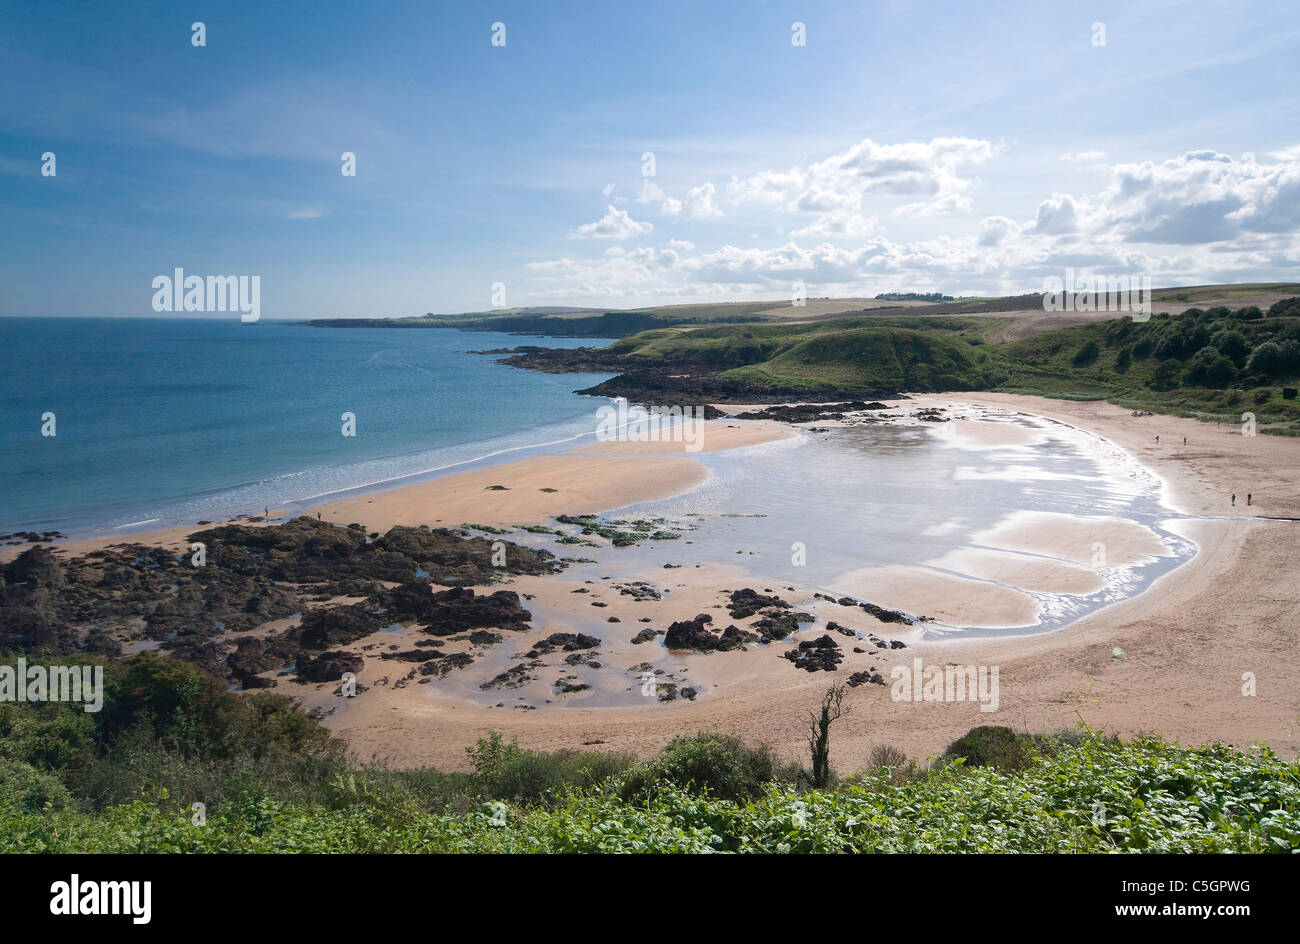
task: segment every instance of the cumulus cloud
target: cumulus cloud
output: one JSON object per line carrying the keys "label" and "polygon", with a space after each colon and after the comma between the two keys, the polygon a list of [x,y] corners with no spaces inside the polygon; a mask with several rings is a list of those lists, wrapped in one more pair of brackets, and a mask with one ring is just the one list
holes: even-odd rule
{"label": "cumulus cloud", "polygon": [[948,214],[969,210],[972,181],[958,173],[963,167],[981,164],[992,157],[997,149],[987,140],[968,138],[935,138],[930,141],[880,144],[867,137],[844,151],[804,167],[796,166],[783,171],[769,170],[745,177],[733,177],[727,187],[728,197],[735,202],[780,207],[789,212],[818,214],[818,218],[795,232],[811,235],[856,236],[871,231],[862,209],[865,200],[900,198],[907,200],[892,211],[897,214],[920,215]]}
{"label": "cumulus cloud", "polygon": [[1021,226],[1009,218],[1004,216],[987,217],[979,224],[979,233],[977,241],[980,246],[995,247],[1003,244],[1011,237],[1021,232]]}
{"label": "cumulus cloud", "polygon": [[1027,229],[1037,234],[1050,236],[1074,233],[1078,227],[1078,210],[1074,199],[1070,194],[1053,193],[1051,197],[1039,203],[1036,220]]}
{"label": "cumulus cloud", "polygon": [[[583,298],[642,303],[665,299],[786,297],[791,281],[799,279],[818,295],[874,294],[881,291],[942,289],[951,293],[1004,294],[1037,290],[1045,276],[1061,276],[1066,267],[1106,275],[1149,274],[1157,285],[1284,280],[1300,266],[1300,146],[1274,151],[1261,159],[1250,153],[1235,157],[1206,148],[1166,160],[1114,165],[1100,189],[1080,194],[1053,192],[1040,201],[1031,219],[989,214],[973,226],[930,238],[896,242],[880,232],[877,217],[862,212],[870,194],[889,195],[919,214],[962,205],[969,182],[951,183],[958,167],[988,159],[993,146],[970,139],[938,139],[917,146],[880,146],[866,141],[818,164],[733,178],[725,190],[729,218],[743,219],[747,234],[753,224],[730,204],[765,209],[778,218],[760,232],[788,232],[781,246],[727,244],[705,252],[685,240],[669,239],[664,249],[609,247],[595,259],[557,258],[528,266],[536,298]],[[680,219],[708,219],[721,211],[714,186],[704,183],[680,199],[664,197],[664,214]],[[603,220],[583,228],[585,236],[625,239],[648,232],[649,227],[612,208]],[[788,213],[803,218],[791,228],[780,218]]]}
{"label": "cumulus cloud", "polygon": [[636,221],[631,218],[628,212],[609,205],[605,216],[595,222],[581,225],[571,233],[571,237],[581,239],[611,239],[622,240],[649,233],[653,228],[653,224],[647,221]]}
{"label": "cumulus cloud", "polygon": [[1196,150],[1162,162],[1121,164],[1113,168],[1110,186],[1095,200],[1099,229],[1129,241],[1191,245],[1229,240],[1248,234],[1288,234],[1300,227],[1300,146],[1273,153],[1277,163],[1261,163],[1250,153],[1238,159],[1211,149]]}
{"label": "cumulus cloud", "polygon": [[684,200],[673,198],[666,198],[661,207],[661,213],[671,218],[681,218],[695,220],[713,219],[723,216],[723,211],[714,203],[715,189],[713,183],[706,183],[689,190]]}

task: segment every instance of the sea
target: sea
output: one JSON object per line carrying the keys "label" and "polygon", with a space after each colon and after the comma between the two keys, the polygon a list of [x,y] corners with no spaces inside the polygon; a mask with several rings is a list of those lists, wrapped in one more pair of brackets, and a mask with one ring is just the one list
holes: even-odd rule
{"label": "sea", "polygon": [[595,437],[596,409],[608,401],[574,393],[612,376],[608,374],[546,374],[512,368],[475,351],[527,345],[550,347],[605,346],[613,339],[563,339],[441,329],[327,328],[274,320],[40,318],[0,318],[0,532],[57,530],[70,535],[124,533],[315,503],[327,496],[393,485],[487,463],[526,456]]}

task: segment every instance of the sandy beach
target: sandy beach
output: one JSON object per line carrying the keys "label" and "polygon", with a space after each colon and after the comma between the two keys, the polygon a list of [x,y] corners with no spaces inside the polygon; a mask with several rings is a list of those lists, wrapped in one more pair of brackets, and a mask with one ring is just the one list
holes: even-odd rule
{"label": "sandy beach", "polygon": [[[1113,405],[997,395],[957,395],[907,400],[907,408],[964,404],[1025,412],[1089,430],[1125,449],[1164,478],[1171,508],[1217,519],[1185,523],[1184,535],[1198,543],[1201,553],[1140,596],[1112,605],[1057,632],[1033,637],[929,643],[865,661],[883,668],[919,657],[927,664],[980,664],[1000,667],[1000,710],[982,713],[976,703],[898,702],[876,685],[853,690],[833,748],[833,762],[847,770],[861,764],[872,745],[889,743],[920,759],[936,754],[973,725],[995,723],[1032,731],[1070,729],[1079,724],[1127,735],[1154,731],[1191,743],[1220,740],[1240,746],[1261,742],[1291,756],[1300,748],[1300,670],[1292,657],[1300,630],[1300,593],[1294,580],[1297,524],[1287,521],[1249,521],[1250,516],[1300,516],[1300,441],[1279,437],[1243,437],[1238,427],[1164,416],[1136,417]],[[634,708],[517,711],[483,707],[469,700],[431,697],[378,688],[332,715],[328,723],[363,756],[380,756],[393,763],[464,767],[463,747],[491,728],[539,750],[597,744],[603,749],[651,754],[676,733],[703,728],[726,730],[771,743],[789,757],[802,756],[805,716],[828,682],[818,673],[792,672],[768,654],[752,652],[682,657],[693,684],[719,686],[723,697]],[[1009,546],[1028,546],[1046,539],[1088,547],[1096,533],[1086,521],[1028,523],[1001,536]],[[688,594],[673,599],[673,619],[718,605],[717,588],[735,587],[735,573],[721,567],[710,574],[692,573]],[[1143,535],[1112,531],[1106,534],[1110,554],[1140,555],[1154,550]],[[1014,427],[965,421],[960,433],[1000,442],[1024,437]],[[932,611],[942,602],[960,610],[962,595],[900,582]],[[521,580],[520,590],[558,599],[573,590],[559,577]],[[610,594],[608,614],[634,620],[640,605]],[[1049,574],[1051,585],[1092,580],[1091,570]],[[805,592],[785,596],[821,616],[826,604],[807,605]],[[1256,695],[1243,695],[1243,673],[1255,673]],[[857,622],[887,635],[882,626],[865,616]],[[1254,492],[1253,506],[1242,506],[1246,491]],[[847,621],[831,607],[824,615]]]}
{"label": "sandy beach", "polygon": [[[997,712],[981,711],[978,702],[894,701],[888,686],[868,685],[849,690],[849,712],[837,725],[831,760],[844,771],[861,767],[871,746],[888,743],[924,760],[976,724],[1001,724],[1028,731],[1060,730],[1081,724],[1123,735],[1156,731],[1185,742],[1265,743],[1290,756],[1300,749],[1300,671],[1293,656],[1300,631],[1300,592],[1294,579],[1297,522],[1277,519],[1300,516],[1300,440],[1267,436],[1243,437],[1239,428],[1165,416],[1135,417],[1115,406],[992,394],[915,397],[889,406],[904,412],[930,407],[963,411],[948,434],[984,443],[1020,442],[1033,435],[1022,427],[979,419],[979,410],[1035,415],[1100,435],[1162,477],[1169,507],[1190,517],[1171,528],[1200,546],[1194,559],[1161,578],[1144,593],[1104,608],[1055,632],[1035,636],[918,642],[912,628],[886,624],[859,610],[814,597],[809,587],[767,587],[798,609],[858,632],[910,641],[905,649],[848,652],[837,673],[795,671],[767,646],[725,653],[680,653],[661,680],[709,693],[707,698],[595,708],[563,705],[563,696],[535,710],[511,710],[519,694],[505,691],[495,703],[436,685],[399,685],[396,664],[381,661],[374,637],[347,647],[365,657],[362,696],[345,700],[333,694],[336,684],[303,685],[282,680],[278,688],[327,713],[325,723],[363,759],[376,758],[397,766],[466,767],[464,748],[491,729],[543,751],[586,746],[649,755],[683,730],[720,729],[770,743],[789,758],[803,756],[806,715],[827,685],[849,672],[925,663],[997,666],[1001,682]],[[681,444],[604,443],[321,505],[308,513],[341,524],[360,521],[373,531],[400,524],[456,527],[465,522],[505,526],[542,523],[560,513],[596,513],[688,491],[710,474]],[[1147,533],[1123,524],[1027,517],[986,536],[988,546],[964,563],[988,581],[943,581],[901,570],[873,583],[892,606],[996,626],[1032,620],[1023,597],[1002,584],[1075,593],[1095,585],[1086,554],[1099,535],[1117,560],[1138,560],[1160,552]],[[707,561],[686,569],[639,575],[666,591],[661,601],[638,599],[603,581],[584,587],[565,574],[515,577],[504,583],[542,614],[528,634],[501,644],[511,651],[593,616],[620,626],[606,634],[599,654],[609,667],[632,666],[642,656],[629,637],[639,629],[712,613],[716,629],[728,623],[725,591],[744,585],[744,570],[727,561]],[[706,450],[741,449],[793,435],[784,424],[711,422]],[[129,538],[179,549],[189,529],[177,528]],[[84,553],[122,538],[58,544],[61,553]],[[1015,549],[1048,550],[1057,560],[1026,565]],[[634,671],[610,676],[609,686],[629,690],[639,683]],[[1255,695],[1243,695],[1244,677],[1254,679]]]}

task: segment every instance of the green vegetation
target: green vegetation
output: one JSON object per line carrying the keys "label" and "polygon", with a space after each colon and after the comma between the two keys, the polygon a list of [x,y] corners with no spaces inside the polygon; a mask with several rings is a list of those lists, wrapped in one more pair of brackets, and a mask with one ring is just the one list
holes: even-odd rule
{"label": "green vegetation", "polygon": [[809,773],[733,736],[707,732],[680,736],[649,761],[590,751],[531,752],[492,733],[467,750],[472,773],[396,770],[350,762],[337,742],[282,695],[231,693],[200,669],[148,653],[109,665],[105,710],[96,714],[68,704],[0,704],[0,852],[53,852],[1293,852],[1300,849],[1300,766],[1264,749],[1241,751],[1219,745],[1193,749],[1149,737],[1123,742],[1087,731],[1038,737],[981,726],[954,743],[946,755],[923,767],[891,747],[874,748],[858,773],[839,780],[825,769],[826,787],[813,790]]}
{"label": "green vegetation", "polygon": [[715,372],[722,380],[747,382],[781,390],[829,386],[860,393],[990,390],[1073,399],[1104,399],[1126,407],[1239,423],[1242,411],[1254,411],[1260,431],[1300,435],[1300,402],[1294,393],[1300,373],[1300,298],[1287,298],[1262,313],[1258,307],[1187,309],[1177,316],[1162,312],[1141,323],[1126,316],[1035,333],[1011,342],[994,342],[1009,318],[926,315],[863,316],[797,324],[755,324],[645,332],[622,340],[607,350],[633,360]]}

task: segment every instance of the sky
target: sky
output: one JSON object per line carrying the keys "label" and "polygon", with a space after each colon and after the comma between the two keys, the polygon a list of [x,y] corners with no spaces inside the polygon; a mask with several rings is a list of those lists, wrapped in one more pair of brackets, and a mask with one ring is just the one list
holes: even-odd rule
{"label": "sky", "polygon": [[[1050,2],[504,2],[4,2],[0,7],[0,316],[152,316],[153,279],[166,273],[259,276],[263,317],[400,316],[540,305],[622,308],[704,301],[789,298],[799,281],[809,297],[869,296],[898,290],[986,296],[1034,291],[1069,268],[1102,275],[1149,275],[1156,286],[1300,279],[1300,17],[1293,3]],[[355,176],[344,175],[344,153],[355,155]]]}

